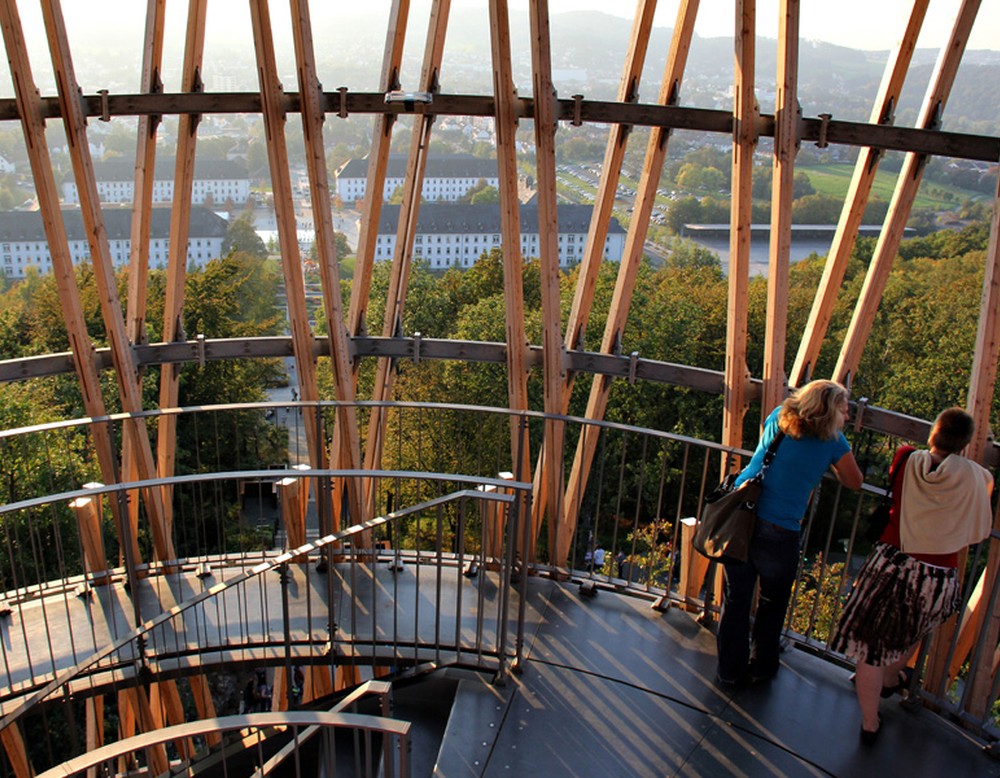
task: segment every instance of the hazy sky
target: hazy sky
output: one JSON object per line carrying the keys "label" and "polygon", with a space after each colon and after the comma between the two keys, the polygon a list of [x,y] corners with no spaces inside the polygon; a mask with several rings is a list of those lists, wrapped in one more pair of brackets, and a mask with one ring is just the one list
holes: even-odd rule
{"label": "hazy sky", "polygon": [[[897,42],[912,4],[909,0],[838,0],[834,3],[801,0],[801,37],[866,49],[890,49]],[[116,20],[140,30],[146,4],[143,0],[63,0],[62,8],[71,32],[86,27],[92,32],[106,35]],[[733,0],[702,0],[696,30],[702,37],[731,36],[733,29]],[[940,47],[950,30],[961,0],[931,0],[920,46]],[[208,0],[208,28],[210,36],[214,28],[239,29],[249,25],[248,0]],[[1000,2],[986,0],[982,4],[969,47],[1000,49]],[[627,0],[549,0],[550,13],[578,10],[597,10],[632,19],[637,5]],[[366,12],[387,13],[390,0],[367,0],[362,3],[350,3],[343,0],[313,0],[310,5],[314,18]],[[757,0],[758,35],[777,38],[778,0]],[[673,26],[680,0],[659,0],[656,19],[657,26]],[[167,13],[175,28],[183,24],[188,3],[183,0],[167,0]],[[36,2],[21,0],[19,4],[29,36],[39,16]],[[271,0],[271,12],[277,29],[287,14],[287,2]],[[453,8],[480,8],[486,13],[486,0],[452,0]],[[508,0],[512,14],[522,14],[528,6],[527,0]],[[412,0],[411,16],[430,4],[428,0]]]}

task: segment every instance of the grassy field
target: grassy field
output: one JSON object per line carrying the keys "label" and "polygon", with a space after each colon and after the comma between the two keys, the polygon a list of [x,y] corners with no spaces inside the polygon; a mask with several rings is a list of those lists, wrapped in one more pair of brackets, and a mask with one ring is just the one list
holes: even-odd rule
{"label": "grassy field", "polygon": [[[825,165],[796,165],[796,172],[806,172],[817,193],[843,199],[846,195],[853,172],[853,165],[841,164],[829,164]],[[983,195],[953,187],[924,180],[921,185],[914,206],[921,209],[948,210],[956,207],[965,199],[980,199]],[[898,174],[880,169],[876,175],[872,193],[873,197],[887,201],[891,199]]]}

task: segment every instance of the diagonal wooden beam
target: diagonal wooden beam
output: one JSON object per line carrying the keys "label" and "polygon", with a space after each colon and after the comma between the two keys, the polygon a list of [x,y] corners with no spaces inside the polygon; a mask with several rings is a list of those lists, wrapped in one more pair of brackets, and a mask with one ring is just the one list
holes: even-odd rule
{"label": "diagonal wooden beam", "polygon": [[[286,117],[282,105],[283,90],[278,76],[269,10],[267,0],[251,0],[250,4],[266,141],[274,201],[293,350],[301,400],[313,404],[319,399],[316,365],[312,350],[313,339],[306,307],[302,265],[297,238],[294,208],[284,127]],[[315,468],[322,468],[324,453],[317,425],[318,412],[315,405],[306,405],[302,410],[310,463]]]}
{"label": "diagonal wooden beam", "polygon": [[[863,146],[860,151],[820,282],[790,376],[790,385],[801,386],[810,380],[823,342],[869,198],[883,150]],[[930,0],[914,0],[913,6],[903,36],[888,60],[882,82],[872,110],[870,123],[890,126],[894,121],[894,114]]]}
{"label": "diagonal wooden beam", "polygon": [[[919,187],[928,155],[910,152],[906,155],[882,230],[834,371],[834,380],[848,384],[856,371],[866,342],[870,334],[880,300]],[[975,19],[982,0],[963,0],[947,42],[941,51],[922,106],[918,127],[929,128],[938,127]]]}
{"label": "diagonal wooden beam", "polygon": [[[350,336],[361,334],[364,330],[372,278],[372,271],[381,210],[383,203],[383,193],[395,114],[384,113],[375,115],[372,146],[369,156],[365,195],[362,211],[348,319],[348,329]],[[403,53],[410,0],[393,0],[388,23],[382,70],[379,83],[383,93],[399,88],[399,74]],[[358,366],[356,362],[354,376],[356,386]]]}
{"label": "diagonal wooden beam", "polygon": [[[522,277],[522,258],[520,250],[520,216],[517,186],[515,91],[512,74],[508,0],[490,0],[489,5],[495,110],[495,129],[497,149],[505,309],[509,408],[514,412],[528,409],[527,374],[527,338],[525,328]],[[528,429],[518,418],[511,417],[511,446],[512,470],[518,480],[526,480],[530,474]],[[518,515],[527,516],[524,510],[523,504]]]}
{"label": "diagonal wooden beam", "polygon": [[[165,292],[162,340],[167,343],[186,339],[183,324],[183,312],[188,252],[191,207],[198,125],[200,117],[196,114],[182,114],[178,121],[178,136],[174,175],[174,186],[168,249],[167,279]],[[181,87],[184,92],[195,93],[202,91],[201,77],[206,23],[207,0],[190,0],[189,4]],[[167,413],[158,419],[157,454],[158,475],[162,478],[171,477],[175,471],[176,416]],[[163,364],[160,373],[159,408],[176,407],[178,403],[180,366],[176,364]],[[164,502],[170,502],[172,491],[168,487],[164,489]]]}
{"label": "diagonal wooden beam", "polygon": [[[434,116],[424,113],[415,116],[404,183],[382,330],[383,336],[390,337],[401,331],[409,277],[412,265],[414,240]],[[431,8],[419,89],[433,94],[438,91],[439,75],[450,9],[450,0],[435,0]],[[387,419],[387,408],[373,407],[370,411],[364,461],[365,470],[380,469]],[[394,374],[394,360],[382,357],[377,363],[372,399],[378,401],[391,400]],[[374,515],[374,481],[369,481],[366,486],[366,515]]]}
{"label": "diagonal wooden beam", "polygon": [[[665,127],[652,128],[648,142],[624,249],[601,343],[601,353],[612,354],[619,348],[627,321],[646,236],[667,151],[670,129]],[[686,0],[680,4],[658,99],[662,105],[677,104],[699,5],[698,0]],[[563,544],[558,549],[559,554],[569,554],[569,541],[576,526],[580,507],[597,447],[598,437],[592,430],[579,439],[567,486],[564,508]],[[609,376],[596,375],[592,384],[585,417],[598,420],[604,417],[612,382]]]}
{"label": "diagonal wooden beam", "polygon": [[[341,293],[340,279],[323,138],[324,113],[321,105],[322,88],[318,81],[308,0],[291,0],[294,43],[298,65],[301,111],[318,261],[320,266],[324,311],[326,316],[331,366],[337,399],[346,404],[338,406],[336,423],[338,450],[333,454],[341,469],[359,469],[361,461],[357,415],[354,407],[355,387]],[[364,520],[357,479],[340,479],[335,492],[346,493],[352,522]],[[325,532],[339,530],[339,501],[335,501],[333,523]]]}
{"label": "diagonal wooden beam", "polygon": [[[755,68],[755,0],[736,0],[734,96],[734,130],[731,185],[732,195],[730,223],[730,254],[728,276],[727,332],[722,444],[736,448],[742,445],[748,376],[746,360],[747,338],[747,300],[749,285],[749,262],[753,155],[758,136],[756,125],[759,112],[754,90]],[[725,468],[733,467],[735,462],[724,463]]]}
{"label": "diagonal wooden beam", "polygon": [[791,239],[794,162],[798,146],[798,118],[797,84],[799,0],[781,0],[779,8],[778,57],[771,209],[769,267],[762,395],[762,423],[768,413],[784,400],[787,390],[784,367],[787,324],[789,261]]}
{"label": "diagonal wooden beam", "polygon": [[[584,332],[591,310],[611,216],[631,125],[616,123],[611,125],[582,259],[578,269],[577,281],[565,335],[565,349],[581,349],[584,339]],[[656,7],[656,0],[639,0],[637,6],[617,97],[618,102],[635,102],[638,97],[638,86],[647,53],[649,39]],[[543,464],[548,458],[549,443],[544,439],[534,474],[532,516],[533,537],[537,538],[549,498],[548,478],[543,478]],[[563,376],[558,413],[565,414],[568,409],[575,376],[572,371],[566,370]],[[562,456],[561,449],[558,458],[561,466]],[[564,524],[560,509],[559,521]]]}
{"label": "diagonal wooden beam", "polygon": [[[552,80],[551,51],[548,0],[529,0],[533,81],[538,221],[542,323],[543,379],[543,407],[547,414],[557,415],[562,413],[562,389],[564,381],[563,340],[561,328],[559,246],[559,230],[556,197],[556,168],[555,145],[556,119],[555,90]],[[545,421],[542,453],[538,459],[546,485],[549,549],[569,548],[571,534],[560,530],[562,514],[564,424],[550,418]],[[538,537],[539,524],[533,524],[532,538]],[[536,522],[541,519],[536,508],[534,512]],[[534,506],[540,506],[543,500],[536,498]],[[557,554],[556,564],[564,564]]]}
{"label": "diagonal wooden beam", "polygon": [[[103,221],[86,131],[86,121],[79,98],[80,90],[75,75],[64,21],[58,0],[42,0],[41,5],[59,96],[59,103],[80,199],[80,209],[88,240],[102,315],[111,355],[122,408],[128,414],[142,411],[142,395],[136,382],[137,368],[125,329],[124,317],[118,295],[106,230]],[[155,551],[160,560],[169,560],[176,557],[159,489],[147,489],[144,495]],[[144,419],[126,420],[124,427],[136,456],[139,477],[144,480],[155,478],[153,455]]]}

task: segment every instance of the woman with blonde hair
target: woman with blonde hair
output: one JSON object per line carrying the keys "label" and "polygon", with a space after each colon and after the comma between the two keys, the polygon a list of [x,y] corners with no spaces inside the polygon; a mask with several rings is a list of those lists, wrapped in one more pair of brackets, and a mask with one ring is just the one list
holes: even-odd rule
{"label": "woman with blonde hair", "polygon": [[990,502],[993,480],[989,471],[959,454],[971,442],[975,426],[972,417],[960,408],[948,408],[937,417],[928,439],[929,451],[902,445],[896,452],[890,470],[890,521],[860,570],[830,645],[856,661],[855,690],[862,716],[861,741],[872,746],[880,731],[879,702],[905,687],[911,672],[905,667],[922,639],[951,615],[960,606],[960,588],[957,570],[959,551],[989,536],[993,515]]}
{"label": "woman with blonde hair", "polygon": [[[800,526],[812,490],[830,467],[840,482],[851,489],[860,488],[864,479],[842,430],[849,410],[847,389],[834,381],[815,380],[803,387],[767,416],[755,453],[737,479],[736,487],[759,473],[768,461],[757,506],[757,519],[746,562],[724,559],[725,582],[722,609],[717,638],[718,660],[717,682],[724,687],[773,678],[779,669],[780,637],[800,557]],[[750,618],[755,588],[759,582],[760,594],[751,634]]]}

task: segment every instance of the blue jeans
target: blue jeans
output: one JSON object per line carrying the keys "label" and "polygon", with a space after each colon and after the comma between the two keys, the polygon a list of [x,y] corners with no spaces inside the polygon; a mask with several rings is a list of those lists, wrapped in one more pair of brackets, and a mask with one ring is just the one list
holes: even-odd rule
{"label": "blue jeans", "polygon": [[[800,557],[800,533],[757,518],[747,562],[724,561],[725,580],[722,612],[717,635],[718,675],[725,682],[741,681],[748,673],[758,678],[768,678],[777,673],[779,665],[780,637]],[[755,587],[759,579],[760,594],[751,637],[750,617]]]}

